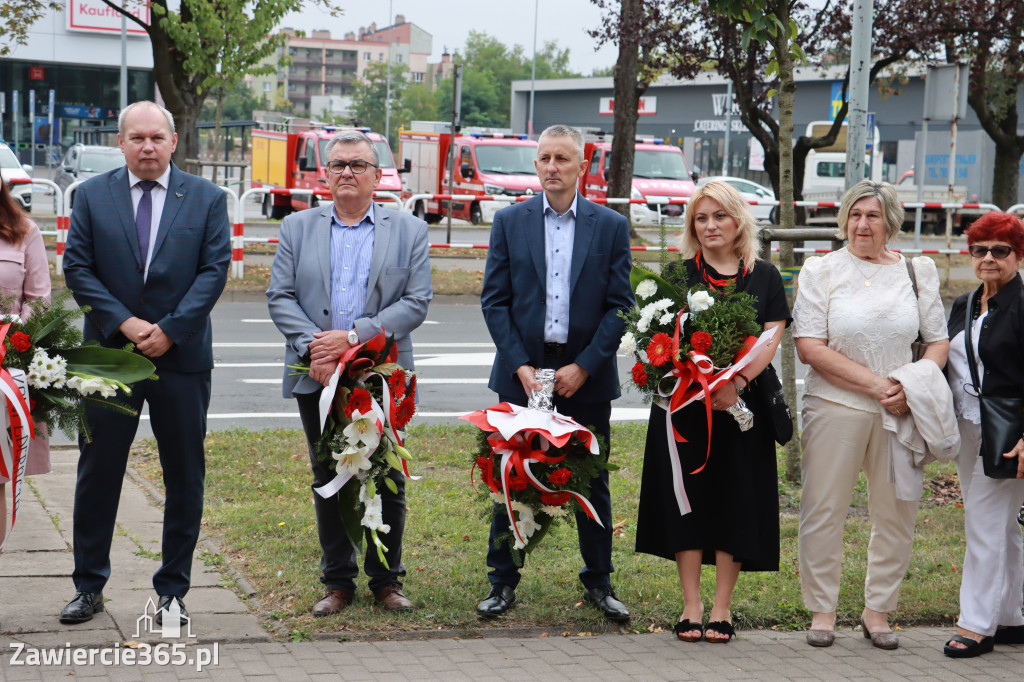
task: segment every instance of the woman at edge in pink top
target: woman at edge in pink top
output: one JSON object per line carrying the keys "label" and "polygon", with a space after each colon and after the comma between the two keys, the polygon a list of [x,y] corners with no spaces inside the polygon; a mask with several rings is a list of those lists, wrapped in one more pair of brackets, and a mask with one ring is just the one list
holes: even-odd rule
{"label": "woman at edge in pink top", "polygon": [[[51,290],[48,262],[42,236],[36,224],[25,215],[12,196],[7,181],[0,181],[0,292],[4,298],[15,297],[9,309],[0,310],[4,314],[15,314],[25,318],[31,311],[32,302],[38,300],[49,301]],[[36,423],[36,437],[30,444],[25,475],[48,473],[50,468],[48,433],[44,424]],[[0,544],[6,536],[8,511],[6,495],[8,479],[0,477]]]}

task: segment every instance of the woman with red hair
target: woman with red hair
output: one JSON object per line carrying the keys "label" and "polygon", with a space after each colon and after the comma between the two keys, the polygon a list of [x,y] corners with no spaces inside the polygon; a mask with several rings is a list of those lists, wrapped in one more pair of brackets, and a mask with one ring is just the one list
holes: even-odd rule
{"label": "woman with red hair", "polygon": [[[974,657],[991,651],[996,643],[1024,643],[1024,544],[1015,518],[1024,496],[1024,440],[1019,440],[1005,458],[1016,459],[1016,478],[991,478],[986,475],[980,453],[982,422],[977,390],[983,389],[985,396],[1024,398],[1024,286],[1019,272],[1024,254],[1024,223],[1015,215],[992,211],[973,224],[966,234],[974,272],[982,284],[973,294],[970,327],[966,330],[968,305],[972,294],[964,294],[954,302],[948,322],[950,345],[947,372],[961,435],[961,449],[956,462],[964,502],[966,547],[960,594],[960,610],[957,632],[945,645],[944,654],[958,658]],[[966,344],[971,342],[979,386],[971,376]]]}
{"label": "woman with red hair", "polygon": [[[0,181],[0,292],[3,298],[0,313],[18,315],[24,318],[30,314],[32,301],[38,300],[49,301],[51,289],[48,263],[42,236],[36,224],[24,214],[13,197],[6,181]],[[30,445],[25,474],[30,475],[50,472],[50,462],[47,430],[45,424],[35,423],[36,436]],[[8,479],[0,476],[0,546],[5,539],[7,514],[6,493]]]}

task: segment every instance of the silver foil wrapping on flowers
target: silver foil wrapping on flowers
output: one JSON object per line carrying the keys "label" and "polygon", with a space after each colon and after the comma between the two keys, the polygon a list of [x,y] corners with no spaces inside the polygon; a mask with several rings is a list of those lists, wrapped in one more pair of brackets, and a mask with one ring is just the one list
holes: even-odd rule
{"label": "silver foil wrapping on flowers", "polygon": [[541,386],[540,390],[532,390],[529,400],[528,408],[550,412],[554,411],[553,399],[554,393],[555,373],[555,369],[535,369],[535,379]]}
{"label": "silver foil wrapping on flowers", "polygon": [[734,417],[741,431],[746,431],[753,427],[754,416],[753,412],[749,409],[740,397],[735,404],[725,411]]}

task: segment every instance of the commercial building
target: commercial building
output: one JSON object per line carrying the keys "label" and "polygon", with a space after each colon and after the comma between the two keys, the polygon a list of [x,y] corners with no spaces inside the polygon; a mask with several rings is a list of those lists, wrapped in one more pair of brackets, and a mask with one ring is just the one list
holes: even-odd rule
{"label": "commercial building", "polygon": [[[64,10],[48,12],[29,29],[27,45],[14,45],[9,55],[0,60],[0,134],[18,153],[23,163],[44,164],[47,153],[57,154],[58,145],[70,143],[75,127],[115,123],[120,103],[121,25],[120,16],[100,0],[66,0]],[[126,53],[128,72],[128,101],[155,98],[151,44],[145,32],[132,22],[127,22]],[[49,92],[54,92],[54,126],[49,128]],[[144,21],[149,21],[149,9],[143,5],[135,10]]]}
{"label": "commercial building", "polygon": [[[716,74],[704,74],[688,82],[665,77],[650,85],[641,103],[637,134],[661,137],[681,147],[689,162],[704,175],[728,174],[741,176],[767,184],[761,149],[740,120],[738,108],[728,101],[727,81]],[[871,86],[868,108],[880,133],[885,179],[894,182],[915,165],[916,138],[921,130],[925,94],[924,71],[912,69],[904,82]],[[543,80],[535,82],[533,130],[538,131],[558,122],[611,133],[613,128],[613,79],[609,77]],[[957,181],[971,188],[971,199],[986,201],[991,189],[992,163],[995,147],[970,107],[965,118],[958,122],[956,169]],[[830,121],[841,102],[842,82],[846,68],[833,67],[828,69],[796,69],[797,91],[794,112],[794,135],[802,135],[811,121]],[[926,152],[926,183],[947,184],[950,153],[949,121],[931,123]],[[529,128],[531,81],[513,81],[511,99],[511,124],[515,132],[526,133]],[[723,157],[728,117],[730,161],[726,169]],[[1024,122],[1024,100],[1017,102],[1021,118]]]}

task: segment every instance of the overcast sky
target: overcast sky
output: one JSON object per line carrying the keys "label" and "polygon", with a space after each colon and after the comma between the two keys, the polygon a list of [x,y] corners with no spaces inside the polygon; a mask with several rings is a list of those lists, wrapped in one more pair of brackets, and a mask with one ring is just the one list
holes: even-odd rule
{"label": "overcast sky", "polygon": [[[512,2],[496,2],[492,0],[391,0],[394,14],[400,14],[433,36],[433,53],[431,61],[437,62],[446,45],[449,50],[462,49],[470,30],[484,31],[507,45],[521,44],[527,56],[532,56],[535,0],[520,0]],[[595,53],[595,42],[585,32],[600,25],[601,12],[588,0],[539,0],[537,45],[540,50],[545,41],[556,40],[560,48],[570,48],[570,68],[588,76],[593,69],[613,65],[616,55],[615,46],[606,46]],[[338,4],[344,9],[343,17],[333,18],[309,2],[303,12],[290,14],[281,24],[309,32],[314,29],[330,29],[333,38],[342,38],[345,33],[376,22],[378,28],[389,25],[394,17],[388,14],[389,0],[338,0]]]}

